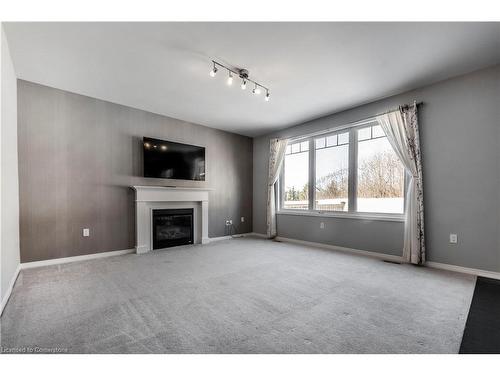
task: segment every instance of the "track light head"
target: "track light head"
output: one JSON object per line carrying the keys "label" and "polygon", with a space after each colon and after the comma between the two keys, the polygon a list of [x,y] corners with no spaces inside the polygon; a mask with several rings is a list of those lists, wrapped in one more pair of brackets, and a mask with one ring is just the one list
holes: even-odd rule
{"label": "track light head", "polygon": [[268,90],[267,90],[265,98],[265,101],[269,101],[270,99],[270,94]]}
{"label": "track light head", "polygon": [[256,83],[255,86],[253,90],[252,91],[253,94],[258,95],[261,93],[261,90],[259,86],[258,87]]}
{"label": "track light head", "polygon": [[228,75],[227,83],[228,85],[232,85],[233,81],[233,76],[231,71],[227,71],[229,72]]}
{"label": "track light head", "polygon": [[244,90],[246,89],[246,79],[243,79],[241,85],[241,89]]}
{"label": "track light head", "polygon": [[213,69],[211,70],[209,74],[210,74],[211,77],[215,77],[218,70],[214,62],[213,67]]}

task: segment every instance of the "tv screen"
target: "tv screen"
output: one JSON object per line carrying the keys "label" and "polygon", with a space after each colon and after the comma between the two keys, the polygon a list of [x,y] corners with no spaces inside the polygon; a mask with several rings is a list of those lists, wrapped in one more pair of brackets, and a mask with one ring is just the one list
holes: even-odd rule
{"label": "tv screen", "polygon": [[144,177],[171,179],[196,180],[205,181],[205,148],[191,145],[144,137],[143,139],[144,161]]}

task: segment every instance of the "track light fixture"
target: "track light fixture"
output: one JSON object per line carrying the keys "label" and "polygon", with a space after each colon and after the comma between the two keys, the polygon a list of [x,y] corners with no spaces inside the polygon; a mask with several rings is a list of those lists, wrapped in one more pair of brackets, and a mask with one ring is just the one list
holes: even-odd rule
{"label": "track light fixture", "polygon": [[210,72],[210,77],[215,77],[219,67],[227,70],[228,72],[227,84],[232,86],[234,75],[235,75],[241,78],[241,89],[245,91],[248,82],[254,83],[254,87],[252,91],[253,94],[258,95],[264,90],[266,90],[265,101],[270,101],[270,96],[269,89],[261,84],[249,78],[249,74],[248,70],[244,69],[236,69],[230,68],[216,61],[212,60],[213,66],[212,70]]}

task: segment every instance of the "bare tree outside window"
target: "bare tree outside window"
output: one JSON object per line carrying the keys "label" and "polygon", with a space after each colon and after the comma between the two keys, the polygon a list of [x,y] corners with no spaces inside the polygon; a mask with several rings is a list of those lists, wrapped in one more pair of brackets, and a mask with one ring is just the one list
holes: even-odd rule
{"label": "bare tree outside window", "polygon": [[315,142],[315,175],[316,179],[315,184],[315,209],[323,211],[348,211],[348,207],[349,161],[349,132],[344,132],[338,134],[317,138]]}
{"label": "bare tree outside window", "polygon": [[373,155],[371,158],[363,160],[361,165],[358,166],[359,175],[358,180],[358,197],[363,198],[399,198],[404,188],[404,172],[402,164],[393,152],[381,151]]}
{"label": "bare tree outside window", "polygon": [[361,212],[404,213],[404,168],[402,164],[389,143],[384,133],[376,127],[372,127],[370,135],[366,134],[366,128],[359,130],[360,137],[358,143],[357,196],[357,210]]}
{"label": "bare tree outside window", "polygon": [[348,169],[340,169],[318,179],[316,183],[316,199],[328,199],[333,196],[348,199],[348,189],[347,185],[348,181]]}

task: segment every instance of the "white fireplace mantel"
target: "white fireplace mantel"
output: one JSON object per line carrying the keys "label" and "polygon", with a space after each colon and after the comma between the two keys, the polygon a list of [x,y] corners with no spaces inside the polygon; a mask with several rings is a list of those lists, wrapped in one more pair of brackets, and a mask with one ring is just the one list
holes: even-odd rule
{"label": "white fireplace mantel", "polygon": [[153,249],[152,233],[152,213],[154,209],[179,208],[193,208],[194,216],[194,243],[200,243],[204,244],[209,242],[208,231],[208,209],[209,191],[212,189],[202,188],[170,187],[151,186],[132,186],[136,193],[136,252],[140,254],[148,252]]}

